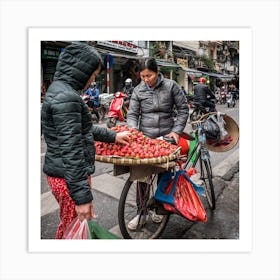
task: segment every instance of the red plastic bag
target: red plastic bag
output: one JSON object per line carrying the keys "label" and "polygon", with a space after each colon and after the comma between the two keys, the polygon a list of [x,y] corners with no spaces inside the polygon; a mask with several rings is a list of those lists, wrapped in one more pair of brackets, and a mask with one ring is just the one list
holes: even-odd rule
{"label": "red plastic bag", "polygon": [[[207,217],[205,209],[197,193],[193,187],[191,182],[187,178],[186,174],[181,173],[178,178],[176,184],[174,194],[174,206],[167,203],[163,203],[164,208],[169,211],[176,213],[178,213],[188,219],[194,221],[200,221],[205,222],[207,221]],[[174,178],[169,184],[165,191],[165,194],[169,194],[171,191],[174,184]],[[189,174],[193,174],[190,171]]]}
{"label": "red plastic bag", "polygon": [[63,239],[91,239],[90,231],[89,228],[87,220],[85,219],[81,222],[77,217],[71,222],[64,234],[62,238]]}

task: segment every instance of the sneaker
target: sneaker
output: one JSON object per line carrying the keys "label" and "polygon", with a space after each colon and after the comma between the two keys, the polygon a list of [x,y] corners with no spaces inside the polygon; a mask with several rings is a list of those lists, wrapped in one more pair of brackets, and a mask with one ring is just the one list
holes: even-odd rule
{"label": "sneaker", "polygon": [[151,218],[154,223],[161,223],[163,219],[163,215],[159,215],[157,214],[153,211],[149,211],[149,214]]}
{"label": "sneaker", "polygon": [[140,215],[139,214],[137,215],[128,223],[127,228],[130,230],[136,230],[136,229],[139,223],[141,226],[142,227],[145,223],[145,218],[142,214],[141,219],[139,222]]}
{"label": "sneaker", "polygon": [[193,175],[189,178],[196,184],[199,185],[203,185],[203,180],[201,180],[201,176],[200,173],[197,173]]}

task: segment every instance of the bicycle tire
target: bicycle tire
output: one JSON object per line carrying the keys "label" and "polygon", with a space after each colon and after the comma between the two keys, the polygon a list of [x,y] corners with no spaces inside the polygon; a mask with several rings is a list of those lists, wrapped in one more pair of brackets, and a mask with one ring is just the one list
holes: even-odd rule
{"label": "bicycle tire", "polygon": [[[153,206],[147,206],[147,198],[142,207],[142,211],[141,209],[140,215],[146,215],[146,220],[144,226],[140,226],[135,230],[129,230],[127,226],[128,222],[136,216],[139,212],[137,211],[136,198],[137,181],[132,181],[128,179],[125,184],[120,197],[118,209],[118,217],[119,225],[122,236],[126,239],[155,239],[159,238],[161,234],[164,230],[167,224],[169,219],[169,215],[161,215],[164,217],[160,223],[153,223],[149,214],[149,213],[154,210]],[[154,190],[150,190],[149,194],[149,198],[152,198],[154,194]]]}
{"label": "bicycle tire", "polygon": [[100,120],[104,120],[105,118],[106,112],[106,108],[102,106],[99,111],[100,116]]}
{"label": "bicycle tire", "polygon": [[215,196],[214,187],[212,179],[212,170],[210,160],[202,160],[201,158],[200,163],[201,180],[203,181],[203,183],[204,187],[207,201],[210,209],[213,210],[215,209],[216,205],[216,201]]}

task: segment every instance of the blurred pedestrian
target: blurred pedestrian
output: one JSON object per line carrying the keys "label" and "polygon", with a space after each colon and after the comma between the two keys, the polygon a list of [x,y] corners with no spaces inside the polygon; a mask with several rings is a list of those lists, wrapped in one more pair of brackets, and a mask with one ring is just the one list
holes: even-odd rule
{"label": "blurred pedestrian", "polygon": [[99,123],[100,119],[99,112],[98,114],[98,109],[96,109],[100,106],[99,95],[99,89],[97,87],[96,82],[92,82],[89,87],[86,91],[87,92],[84,92],[90,96],[90,101],[89,99],[88,105],[91,109],[92,108],[93,113],[95,114],[97,119],[97,123]]}
{"label": "blurred pedestrian", "polygon": [[181,86],[181,89],[185,96],[187,96],[187,93],[185,89],[184,90],[184,86]]}
{"label": "blurred pedestrian", "polygon": [[206,80],[204,77],[200,77],[202,78],[199,78],[199,83],[195,85],[194,90],[194,99],[193,97],[194,102],[198,103],[205,107],[209,107],[209,111],[212,112],[216,111],[215,110],[215,103],[210,101],[212,99],[216,100],[216,98],[214,94],[209,88],[206,84]]}
{"label": "blurred pedestrian", "polygon": [[124,93],[128,96],[125,99],[125,105],[128,109],[129,105],[130,99],[132,95],[134,88],[132,84],[132,79],[128,78],[125,81],[125,85],[123,89],[123,93]]}

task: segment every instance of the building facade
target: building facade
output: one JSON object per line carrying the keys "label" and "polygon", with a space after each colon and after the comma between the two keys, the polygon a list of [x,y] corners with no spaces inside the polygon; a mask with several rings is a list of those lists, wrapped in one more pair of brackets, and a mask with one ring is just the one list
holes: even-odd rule
{"label": "building facade", "polygon": [[[175,80],[179,85],[184,87],[188,92],[193,92],[193,86],[196,84],[199,77],[204,76],[212,89],[222,84],[233,82],[239,88],[239,41],[88,41],[84,43],[94,46],[98,50],[102,57],[106,70],[99,75],[96,81],[101,93],[108,92],[112,93],[123,89],[124,82],[127,78],[131,78],[135,87],[140,81],[138,68],[139,58],[153,57],[157,60],[160,70],[165,77]],[[52,81],[59,55],[64,49],[68,45],[72,43],[71,41],[41,41],[41,79],[42,87],[48,88]]]}

